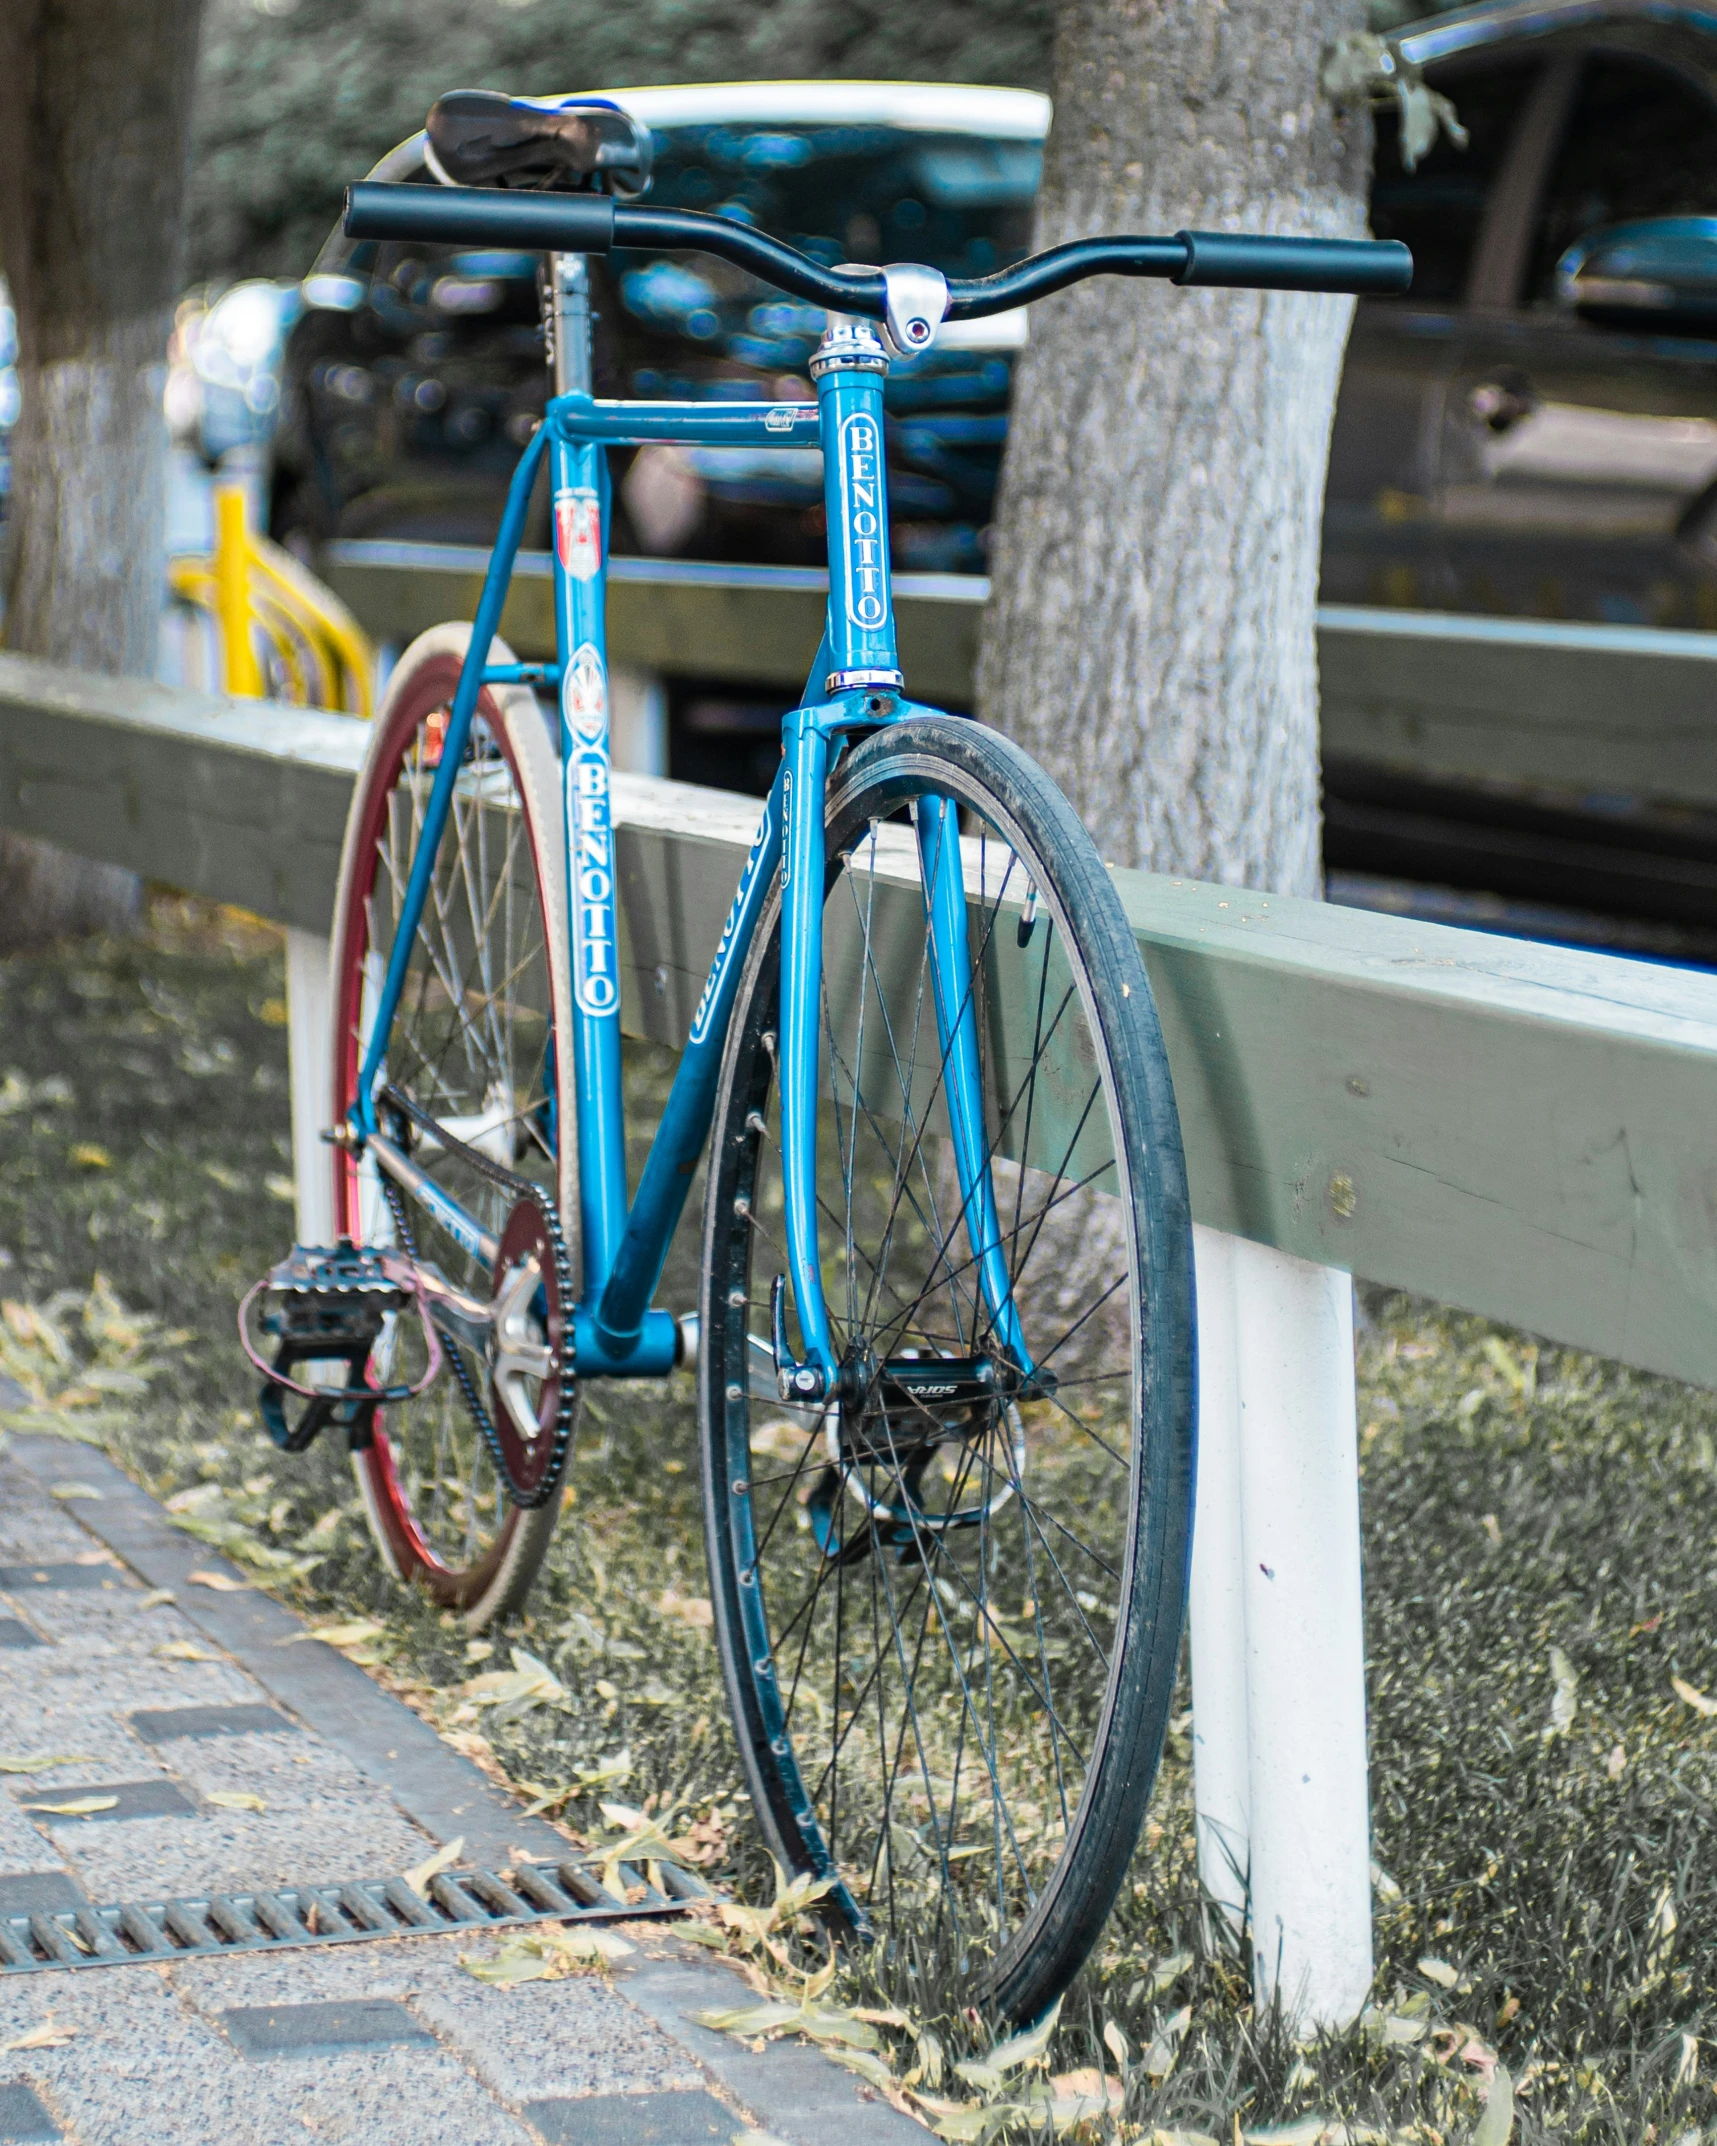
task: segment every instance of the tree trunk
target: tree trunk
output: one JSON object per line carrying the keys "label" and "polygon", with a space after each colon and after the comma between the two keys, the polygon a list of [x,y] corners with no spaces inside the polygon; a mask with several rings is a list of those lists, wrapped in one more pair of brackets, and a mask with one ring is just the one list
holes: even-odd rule
{"label": "tree trunk", "polygon": [[[1229,883],[1311,895],[1321,888],[1315,609],[1327,444],[1352,301],[1341,297],[1176,290],[1162,283],[1098,279],[1036,306],[1019,368],[999,505],[990,606],[979,664],[979,711],[1038,757],[1068,792],[1107,859]],[[1368,115],[1333,111],[1318,87],[1327,43],[1365,21],[1363,0],[1061,0],[1038,246],[1088,234],[1210,228],[1325,236],[1363,234],[1372,139]]]}
{"label": "tree trunk", "polygon": [[[0,257],[17,315],[22,409],[12,440],[13,482],[6,556],[6,646],[85,670],[153,677],[164,589],[165,431],[161,405],[166,343],[179,273],[188,134],[202,0],[5,0],[0,9]],[[136,876],[12,836],[0,837],[0,945],[11,947],[128,920],[139,899]]]}

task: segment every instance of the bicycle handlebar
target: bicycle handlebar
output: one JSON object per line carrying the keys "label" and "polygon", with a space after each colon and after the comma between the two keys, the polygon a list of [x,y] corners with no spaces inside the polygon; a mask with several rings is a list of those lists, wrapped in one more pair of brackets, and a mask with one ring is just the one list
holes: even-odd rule
{"label": "bicycle handlebar", "polygon": [[[830,310],[882,320],[887,310],[883,277],[877,269],[832,269],[748,226],[699,212],[617,202],[605,196],[365,182],[347,188],[344,231],[356,239],[410,239],[586,254],[622,247],[651,250],[699,250],[723,257],[782,291]],[[1155,276],[1183,285],[1383,295],[1406,291],[1413,272],[1412,255],[1400,242],[1289,238],[1181,231],[1171,238],[1109,237],[1065,243],[985,279],[949,282],[948,319],[975,319],[1023,305],[1096,274]]]}

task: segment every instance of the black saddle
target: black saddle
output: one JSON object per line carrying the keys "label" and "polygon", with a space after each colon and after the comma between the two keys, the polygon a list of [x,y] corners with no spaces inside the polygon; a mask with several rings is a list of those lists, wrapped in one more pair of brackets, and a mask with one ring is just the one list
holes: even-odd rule
{"label": "black saddle", "polygon": [[600,190],[636,197],[648,189],[653,161],[650,129],[607,100],[572,98],[544,104],[483,90],[460,90],[440,97],[430,112],[426,127],[426,160],[433,175],[447,185],[549,190]]}

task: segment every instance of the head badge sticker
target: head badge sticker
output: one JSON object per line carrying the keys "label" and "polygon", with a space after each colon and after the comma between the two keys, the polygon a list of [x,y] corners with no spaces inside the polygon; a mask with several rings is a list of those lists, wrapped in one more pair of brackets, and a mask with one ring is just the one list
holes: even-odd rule
{"label": "head badge sticker", "polygon": [[556,492],[554,500],[555,546],[560,565],[569,576],[580,583],[594,580],[601,565],[601,521],[599,501],[595,490],[587,488],[572,488]]}
{"label": "head badge sticker", "polygon": [[567,724],[577,741],[588,744],[598,741],[607,728],[608,712],[605,668],[602,657],[592,642],[585,642],[579,646],[566,668],[563,684],[563,704]]}

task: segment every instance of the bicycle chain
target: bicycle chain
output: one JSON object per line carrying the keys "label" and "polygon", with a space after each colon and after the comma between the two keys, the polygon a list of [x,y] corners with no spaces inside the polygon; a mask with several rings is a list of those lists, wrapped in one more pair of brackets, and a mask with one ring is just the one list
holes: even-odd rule
{"label": "bicycle chain", "polygon": [[[520,1488],[507,1457],[505,1446],[455,1342],[445,1352],[470,1414],[514,1505],[524,1510],[537,1510],[555,1496],[575,1428],[577,1392],[574,1370],[572,1316],[573,1288],[570,1257],[557,1211],[538,1184],[502,1166],[454,1136],[410,1098],[390,1085],[381,1090],[377,1101],[424,1130],[496,1186],[536,1205],[552,1250],[562,1330],[556,1344],[559,1405],[549,1460],[539,1484],[529,1491]],[[394,1222],[410,1257],[418,1257],[402,1194],[385,1171],[378,1171]]]}

